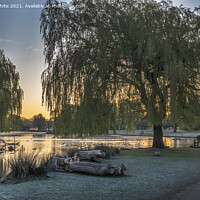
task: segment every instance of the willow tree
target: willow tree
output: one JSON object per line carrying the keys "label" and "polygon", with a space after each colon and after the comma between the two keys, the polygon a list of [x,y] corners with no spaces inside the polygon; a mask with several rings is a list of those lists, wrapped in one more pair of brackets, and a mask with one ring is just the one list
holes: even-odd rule
{"label": "willow tree", "polygon": [[174,122],[189,122],[191,117],[200,113],[199,89],[200,45],[200,19],[197,8],[193,11],[183,7],[174,7],[171,2],[164,2],[158,3],[152,0],[115,0],[111,1],[101,0],[74,0],[70,7],[53,0],[48,0],[41,14],[41,30],[44,41],[44,52],[46,60],[47,68],[42,74],[43,100],[55,118],[54,128],[59,133],[101,134],[107,133],[110,125],[122,121],[126,121],[127,129],[131,129],[134,121],[144,117],[154,126],[154,134],[153,147],[164,147],[163,141],[162,122],[166,116]]}
{"label": "willow tree", "polygon": [[4,53],[1,49],[0,52],[0,131],[6,131],[10,130],[16,126],[16,119],[21,120],[17,117],[20,115],[21,111],[22,104],[23,92],[19,85],[19,74],[20,73],[16,72],[16,68],[11,61],[7,58],[6,58]]}
{"label": "willow tree", "polygon": [[33,118],[33,126],[37,128],[39,129],[37,130],[45,129],[47,125],[46,119],[44,118],[42,114],[37,114],[39,115],[34,115]]}

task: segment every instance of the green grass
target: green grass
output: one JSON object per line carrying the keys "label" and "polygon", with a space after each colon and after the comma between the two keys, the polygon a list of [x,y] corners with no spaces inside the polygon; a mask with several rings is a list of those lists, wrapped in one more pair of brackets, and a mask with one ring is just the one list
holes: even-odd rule
{"label": "green grass", "polygon": [[124,156],[139,157],[152,157],[155,151],[160,151],[162,157],[175,157],[196,158],[200,158],[200,148],[173,148],[159,149],[149,148],[147,149],[139,149],[125,150],[121,150],[120,155]]}

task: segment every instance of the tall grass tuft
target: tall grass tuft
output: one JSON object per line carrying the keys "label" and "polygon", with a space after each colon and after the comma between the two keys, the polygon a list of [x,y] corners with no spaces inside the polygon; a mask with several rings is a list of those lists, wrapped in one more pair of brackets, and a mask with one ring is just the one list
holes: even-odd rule
{"label": "tall grass tuft", "polygon": [[11,175],[13,179],[23,179],[27,178],[32,177],[46,176],[47,173],[46,168],[46,164],[47,160],[44,156],[42,157],[37,153],[20,153],[15,156],[10,158],[9,157],[8,163],[11,171],[10,175]]}

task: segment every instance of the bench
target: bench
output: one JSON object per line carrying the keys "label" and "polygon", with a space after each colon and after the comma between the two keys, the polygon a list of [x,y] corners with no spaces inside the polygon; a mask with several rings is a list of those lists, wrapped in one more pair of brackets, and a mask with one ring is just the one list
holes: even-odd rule
{"label": "bench", "polygon": [[196,139],[194,141],[194,147],[198,147],[196,148],[200,147],[199,143],[200,145],[200,135],[198,135]]}

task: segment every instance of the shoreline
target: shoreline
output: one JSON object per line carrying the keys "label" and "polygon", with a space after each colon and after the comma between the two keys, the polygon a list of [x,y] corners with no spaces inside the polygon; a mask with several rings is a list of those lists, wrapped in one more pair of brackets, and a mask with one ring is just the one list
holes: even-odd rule
{"label": "shoreline", "polygon": [[19,136],[25,134],[40,135],[44,135],[48,133],[46,132],[41,132],[27,131],[13,131],[9,132],[5,132],[1,133],[0,131],[0,137],[3,136]]}
{"label": "shoreline", "polygon": [[[102,135],[83,137],[81,138],[89,138],[110,137],[115,137],[119,136],[120,137],[122,136],[127,137],[131,136],[131,137],[135,136],[140,137],[153,137],[153,132],[151,131],[146,131],[136,130],[136,132],[134,133],[126,133],[126,131],[120,131],[116,134],[112,134],[110,133],[106,135]],[[197,137],[197,135],[200,135],[200,132],[179,132],[175,133],[171,132],[165,132],[164,130],[163,135],[163,137],[172,138],[190,138],[192,139]],[[46,132],[28,131],[12,131],[10,132],[0,132],[0,137],[7,136],[18,136],[26,134],[39,135],[56,135],[53,133],[49,133],[45,131]],[[72,137],[74,140],[75,138]],[[76,138],[77,140],[79,137]],[[67,136],[66,138],[68,138]]]}

